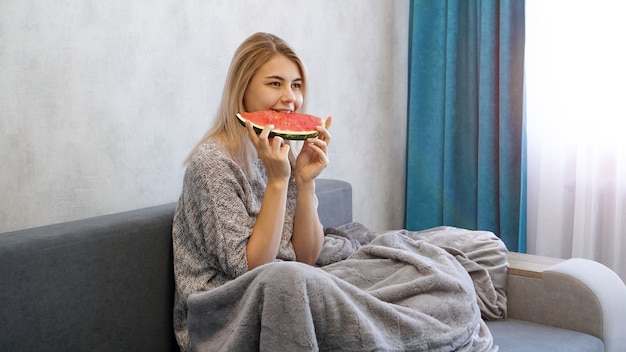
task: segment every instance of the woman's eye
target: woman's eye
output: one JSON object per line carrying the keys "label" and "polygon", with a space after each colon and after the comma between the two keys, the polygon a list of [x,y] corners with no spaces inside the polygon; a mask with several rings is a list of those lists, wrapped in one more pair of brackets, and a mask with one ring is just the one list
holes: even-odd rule
{"label": "woman's eye", "polygon": [[301,89],[302,85],[301,83],[295,83],[291,85],[293,86],[292,87],[295,89]]}
{"label": "woman's eye", "polygon": [[275,87],[280,87],[280,82],[276,81],[277,82],[270,82],[269,85]]}

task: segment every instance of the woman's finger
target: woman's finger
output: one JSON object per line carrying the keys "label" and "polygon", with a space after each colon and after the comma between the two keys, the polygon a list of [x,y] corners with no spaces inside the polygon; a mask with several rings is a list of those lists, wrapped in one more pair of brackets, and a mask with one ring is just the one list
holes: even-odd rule
{"label": "woman's finger", "polygon": [[330,162],[329,161],[327,149],[327,143],[324,141],[316,138],[312,138],[306,141],[309,143],[309,148],[311,148],[316,155],[323,161],[326,163]]}
{"label": "woman's finger", "polygon": [[258,144],[258,137],[250,121],[246,121],[245,124],[246,129],[247,129],[250,140],[251,140],[256,147]]}
{"label": "woman's finger", "polygon": [[271,131],[274,129],[274,125],[266,125],[258,136],[262,139],[268,139],[269,136]]}
{"label": "woman's finger", "polygon": [[331,136],[330,132],[328,130],[332,122],[332,116],[328,116],[323,127],[318,127],[318,131],[320,131],[320,136],[319,134],[318,138],[324,141],[328,144],[330,142]]}
{"label": "woman's finger", "polygon": [[324,127],[328,130],[331,125],[332,121],[332,116],[328,116],[326,120],[325,121]]}
{"label": "woman's finger", "polygon": [[275,152],[279,152],[281,148],[282,148],[284,144],[284,140],[282,137],[276,136],[272,138],[270,144],[274,150]]}
{"label": "woman's finger", "polygon": [[246,127],[248,131],[249,136],[257,150],[260,151],[260,148],[269,147],[270,144],[268,138],[270,134],[274,127],[273,125],[266,125],[258,135],[251,123],[252,122],[246,121]]}

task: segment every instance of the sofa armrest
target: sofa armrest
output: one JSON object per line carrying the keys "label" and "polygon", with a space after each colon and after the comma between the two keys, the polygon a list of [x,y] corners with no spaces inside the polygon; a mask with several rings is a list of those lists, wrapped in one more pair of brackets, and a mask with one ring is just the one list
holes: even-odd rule
{"label": "sofa armrest", "polygon": [[318,214],[321,222],[324,228],[333,227],[348,223],[352,221],[352,188],[350,183],[336,179],[316,179],[316,195],[318,199]]}
{"label": "sofa armrest", "polygon": [[511,252],[509,256],[509,270],[507,281],[508,317],[587,333],[603,340],[606,351],[617,351],[626,344],[626,338],[621,331],[626,324],[626,287],[621,279],[609,268],[595,261],[578,258],[574,258],[566,260]]}

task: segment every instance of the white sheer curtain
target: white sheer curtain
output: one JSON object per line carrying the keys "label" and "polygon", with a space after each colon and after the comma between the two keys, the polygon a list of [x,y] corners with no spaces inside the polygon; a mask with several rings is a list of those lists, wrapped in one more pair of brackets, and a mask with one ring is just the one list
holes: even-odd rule
{"label": "white sheer curtain", "polygon": [[527,218],[528,252],[565,258],[580,257],[596,260],[610,267],[626,280],[626,23],[623,19],[626,3],[619,0],[583,1],[561,0],[526,0],[526,105],[528,148],[528,201]]}

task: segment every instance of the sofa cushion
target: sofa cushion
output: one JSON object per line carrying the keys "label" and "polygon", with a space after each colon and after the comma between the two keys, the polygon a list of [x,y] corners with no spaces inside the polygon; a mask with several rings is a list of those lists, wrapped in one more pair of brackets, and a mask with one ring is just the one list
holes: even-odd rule
{"label": "sofa cushion", "polygon": [[593,352],[604,352],[604,346],[601,340],[594,336],[580,332],[552,327],[515,319],[509,319],[505,320],[488,321],[487,324],[493,336],[495,344],[499,346],[499,352],[533,352],[537,351],[554,352],[574,352],[578,351]]}

